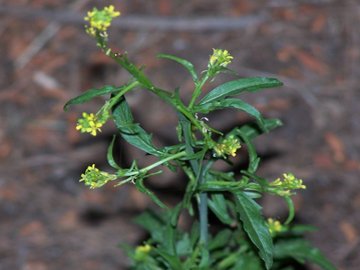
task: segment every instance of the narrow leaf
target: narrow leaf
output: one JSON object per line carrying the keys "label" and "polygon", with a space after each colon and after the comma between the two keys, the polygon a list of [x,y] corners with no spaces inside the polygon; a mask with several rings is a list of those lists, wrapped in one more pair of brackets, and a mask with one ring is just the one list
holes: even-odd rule
{"label": "narrow leaf", "polygon": [[217,217],[221,222],[225,224],[230,225],[233,221],[230,215],[229,215],[226,203],[226,200],[223,194],[219,193],[217,194],[212,194],[208,201],[208,205],[211,210]]}
{"label": "narrow leaf", "polygon": [[153,250],[158,253],[170,267],[170,268],[167,269],[178,270],[183,270],[180,260],[179,260],[178,256],[169,254],[165,251],[158,248],[157,248]]}
{"label": "narrow leaf", "polygon": [[256,108],[240,99],[234,98],[226,98],[228,99],[217,100],[200,105],[196,106],[195,109],[198,112],[204,113],[208,113],[208,112],[225,108],[233,108],[244,111],[255,118],[259,126],[262,130],[267,131],[264,121],[264,119],[261,114]]}
{"label": "narrow leaf", "polygon": [[134,219],[134,222],[143,228],[148,232],[149,232],[152,238],[156,241],[160,243],[163,241],[163,236],[162,229],[165,225],[164,221],[158,215],[151,211],[146,211]]}
{"label": "narrow leaf", "polygon": [[115,93],[120,91],[129,85],[125,85],[120,87],[110,86],[108,85],[98,89],[91,89],[76,97],[68,101],[64,106],[64,109],[66,112],[71,105],[80,104],[84,103],[96,97],[107,94]]}
{"label": "narrow leaf", "polygon": [[113,138],[107,150],[107,160],[110,166],[116,169],[121,169],[121,168],[116,162],[113,156],[113,152],[114,142],[115,142],[116,136],[113,136]]}
{"label": "narrow leaf", "polygon": [[[237,128],[233,131],[231,132],[244,134],[250,140],[251,140],[260,135],[264,133],[264,131],[260,130],[255,124],[249,123],[250,124],[246,124],[239,128]],[[270,131],[280,126],[282,126],[282,122],[278,119],[264,119],[264,123],[266,130]]]}
{"label": "narrow leaf", "polygon": [[127,142],[136,147],[150,154],[157,156],[161,156],[163,153],[153,145],[151,135],[146,132],[138,123],[135,123],[130,109],[124,97],[123,96],[118,103],[114,105],[113,110],[113,117],[116,125],[121,135]]}
{"label": "narrow leaf", "polygon": [[232,235],[232,234],[231,230],[227,229],[223,229],[225,230],[220,231],[209,243],[208,249],[211,251],[220,248],[222,248],[228,244]]}
{"label": "narrow leaf", "polygon": [[304,262],[306,261],[311,262],[320,266],[325,270],[336,270],[335,266],[322,254],[320,250],[311,246],[308,241],[300,239],[294,240],[284,240],[278,241],[274,247],[274,257],[278,259],[294,258],[296,260],[300,262]]}
{"label": "narrow leaf", "polygon": [[198,76],[197,75],[194,67],[192,63],[187,60],[172,55],[166,54],[158,54],[157,56],[160,58],[172,60],[180,64],[188,70],[191,75],[194,82],[195,82],[198,80]]}
{"label": "narrow leaf", "polygon": [[273,261],[273,245],[271,236],[267,226],[261,214],[261,207],[253,200],[244,193],[240,192],[235,194],[236,202],[236,207],[243,225],[244,229],[252,242],[257,247],[259,251],[259,255],[265,263],[266,269],[270,269],[272,265]]}
{"label": "narrow leaf", "polygon": [[295,214],[295,209],[294,204],[291,197],[289,195],[288,197],[284,197],[285,200],[287,204],[289,211],[288,217],[284,223],[285,225],[289,225],[294,218]]}
{"label": "narrow leaf", "polygon": [[204,97],[199,103],[199,106],[209,102],[222,99],[226,97],[236,95],[241,93],[245,91],[254,92],[266,88],[278,87],[284,84],[278,80],[274,78],[256,77],[251,78],[245,78],[232,81],[223,84],[215,88]]}
{"label": "narrow leaf", "polygon": [[166,209],[167,207],[154,193],[147,188],[145,187],[144,182],[143,184],[144,179],[137,179],[135,182],[136,188],[141,192],[145,194],[150,197],[153,201],[155,203],[160,207]]}

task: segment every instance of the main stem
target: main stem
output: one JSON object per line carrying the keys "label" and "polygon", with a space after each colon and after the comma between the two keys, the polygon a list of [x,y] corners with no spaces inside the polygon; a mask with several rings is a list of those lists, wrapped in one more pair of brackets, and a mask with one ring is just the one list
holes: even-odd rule
{"label": "main stem", "polygon": [[[199,208],[200,236],[200,243],[201,245],[206,247],[208,242],[208,196],[207,192],[201,192],[199,196]],[[201,178],[199,182],[201,183],[203,179]]]}

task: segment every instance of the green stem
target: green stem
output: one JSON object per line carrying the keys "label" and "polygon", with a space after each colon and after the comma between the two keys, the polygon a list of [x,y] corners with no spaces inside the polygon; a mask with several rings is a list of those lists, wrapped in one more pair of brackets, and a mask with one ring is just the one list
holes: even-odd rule
{"label": "green stem", "polygon": [[133,81],[135,82],[130,83],[128,86],[123,89],[110,100],[110,107],[111,107],[118,102],[118,101],[123,95],[131,90],[137,86],[138,86],[141,84],[137,81]]}
{"label": "green stem", "polygon": [[123,172],[124,169],[123,169],[118,172],[118,177],[130,177],[120,182],[118,185],[121,185],[131,181],[132,180],[131,176],[135,176],[143,174],[145,174],[156,167],[161,165],[171,160],[177,159],[186,155],[187,155],[186,151],[183,151],[170,156],[169,156],[150,165],[146,167],[136,171],[130,172],[126,172],[124,175]]}
{"label": "green stem", "polygon": [[154,168],[163,164],[171,160],[177,159],[186,155],[187,155],[186,151],[182,151],[182,152],[177,153],[173,155],[167,157],[144,168],[139,171],[142,172],[147,172]]}
{"label": "green stem", "polygon": [[206,247],[208,242],[208,196],[207,192],[201,192],[199,196],[199,209],[200,237],[200,245]]}
{"label": "green stem", "polygon": [[196,100],[199,96],[201,93],[202,88],[206,82],[209,78],[208,74],[207,72],[203,78],[202,78],[200,82],[197,83],[193,94],[188,107],[191,110],[194,105]]}

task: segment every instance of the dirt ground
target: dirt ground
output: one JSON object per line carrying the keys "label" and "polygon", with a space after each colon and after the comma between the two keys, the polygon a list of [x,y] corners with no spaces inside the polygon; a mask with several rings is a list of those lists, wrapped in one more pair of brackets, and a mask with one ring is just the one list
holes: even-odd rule
{"label": "dirt ground", "polygon": [[[257,146],[264,160],[259,174],[272,179],[290,170],[303,179],[308,188],[296,196],[297,221],[319,227],[319,231],[308,236],[314,244],[322,249],[340,270],[357,270],[360,264],[360,118],[360,2],[356,0],[194,0],[190,1],[176,0],[105,1],[113,4],[124,13],[111,30],[111,41],[114,47],[128,52],[131,59],[146,66],[145,72],[160,86],[171,88],[180,87],[184,98],[188,98],[192,81],[178,65],[155,58],[157,53],[172,53],[191,60],[199,70],[204,69],[213,48],[227,48],[235,58],[231,67],[242,76],[273,76],[284,81],[285,87],[245,96],[246,100],[254,104],[268,117],[278,117],[285,123],[283,127],[257,140]],[[113,125],[107,125],[100,136],[95,138],[75,132],[76,119],[82,111],[96,111],[101,101],[77,107],[65,113],[61,107],[67,100],[88,89],[106,84],[120,85],[126,81],[126,73],[99,52],[94,43],[84,32],[82,19],[89,8],[104,5],[104,1],[1,0],[0,6],[0,269],[44,270],[49,269],[126,269],[127,261],[117,244],[126,242],[135,245],[143,236],[143,232],[131,222],[132,218],[151,204],[130,186],[119,188],[110,186],[97,190],[89,190],[78,182],[79,176],[86,166],[95,163],[101,168],[106,168],[106,148],[115,129]],[[153,133],[157,144],[175,143],[174,112],[148,94],[139,91],[128,97],[137,120]],[[160,197],[171,203],[177,198],[171,191],[182,181],[169,172],[161,177],[151,180]],[[247,120],[243,114],[231,111],[211,116],[210,121],[214,126],[228,128]],[[265,197],[265,211],[268,216],[282,216],[286,210],[283,204]],[[143,156],[125,144],[121,144],[123,163],[129,163],[133,157],[143,160]],[[208,90],[225,80],[225,76],[208,85]]]}

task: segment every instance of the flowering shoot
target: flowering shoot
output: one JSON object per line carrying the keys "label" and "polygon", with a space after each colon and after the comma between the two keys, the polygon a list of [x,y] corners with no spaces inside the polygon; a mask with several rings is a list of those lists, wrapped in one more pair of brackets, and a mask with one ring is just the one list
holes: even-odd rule
{"label": "flowering shoot", "polygon": [[81,174],[81,177],[80,182],[83,182],[92,189],[98,188],[103,186],[104,185],[108,182],[117,179],[117,175],[106,173],[108,172],[101,171],[95,167],[95,164],[91,165],[93,166],[88,166],[85,172],[86,173]]}
{"label": "flowering shoot", "polygon": [[297,178],[291,173],[284,173],[283,175],[283,179],[282,181],[279,177],[269,185],[274,188],[276,188],[275,189],[274,193],[278,194],[280,196],[289,196],[293,194],[292,190],[301,189],[306,189],[306,187],[303,183],[303,180]]}
{"label": "flowering shoot", "polygon": [[273,237],[277,235],[280,232],[284,231],[285,228],[283,226],[280,222],[280,221],[272,219],[273,218],[268,218],[267,221],[267,223],[270,233]]}
{"label": "flowering shoot", "polygon": [[81,133],[89,133],[94,136],[96,136],[98,131],[101,131],[101,127],[103,126],[104,122],[99,119],[98,116],[92,113],[89,114],[85,112],[82,113],[82,118],[78,119],[76,130],[80,130]]}
{"label": "flowering shoot", "polygon": [[241,148],[241,146],[239,140],[232,135],[230,135],[219,143],[214,146],[215,156],[220,157],[232,156],[235,157],[236,155],[237,150]]}
{"label": "flowering shoot", "polygon": [[218,66],[225,67],[229,64],[230,64],[233,58],[227,50],[217,49],[213,49],[213,53],[210,57],[209,64],[208,64],[210,69],[210,67]]}
{"label": "flowering shoot", "polygon": [[84,27],[86,28],[86,32],[91,36],[95,37],[98,33],[106,33],[107,30],[110,26],[113,19],[119,16],[120,16],[120,12],[115,10],[113,5],[111,5],[101,10],[96,9],[98,8],[93,8],[93,10],[92,11],[88,11],[87,15],[84,19],[84,20],[89,22],[89,26],[87,25]]}

